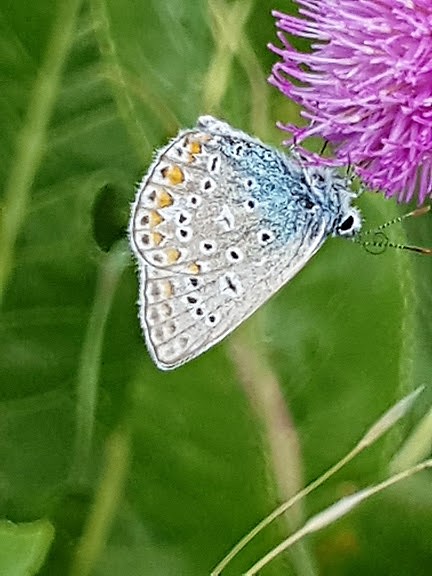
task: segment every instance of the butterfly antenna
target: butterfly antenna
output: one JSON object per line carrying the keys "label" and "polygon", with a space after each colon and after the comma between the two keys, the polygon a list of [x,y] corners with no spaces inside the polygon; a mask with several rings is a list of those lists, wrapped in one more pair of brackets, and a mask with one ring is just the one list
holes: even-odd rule
{"label": "butterfly antenna", "polygon": [[[402,244],[390,242],[387,236],[383,231],[386,228],[394,224],[402,221],[410,217],[418,217],[430,212],[430,206],[425,206],[414,210],[402,216],[393,219],[381,225],[375,229],[367,231],[360,235],[357,240],[365,249],[368,252],[375,255],[383,253],[388,248],[394,248],[414,252],[423,255],[432,255],[432,248],[421,247],[419,246]],[[373,235],[372,240],[365,240],[364,235]]]}
{"label": "butterfly antenna", "polygon": [[389,240],[385,233],[381,231],[377,231],[374,235],[372,239],[368,240],[364,240],[362,235],[353,238],[353,241],[360,244],[368,253],[375,255],[381,254],[386,251],[389,243]]}
{"label": "butterfly antenna", "polygon": [[414,218],[422,216],[430,211],[431,207],[429,204],[428,206],[424,206],[416,209],[404,215],[396,217],[382,224],[376,228],[365,231],[362,234],[363,236],[373,234],[393,225],[401,222],[408,218]]}
{"label": "butterfly antenna", "polygon": [[368,253],[375,255],[381,254],[387,250],[387,248],[391,248],[409,251],[424,255],[432,256],[432,249],[430,248],[423,247],[412,245],[401,244],[389,242],[387,237],[383,232],[378,233],[380,238],[370,241],[360,241],[361,244]]}

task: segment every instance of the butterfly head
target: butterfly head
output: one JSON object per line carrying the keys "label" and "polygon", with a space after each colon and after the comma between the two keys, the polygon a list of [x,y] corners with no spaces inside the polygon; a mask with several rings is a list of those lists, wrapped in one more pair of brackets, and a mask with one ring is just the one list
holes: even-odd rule
{"label": "butterfly head", "polygon": [[362,218],[360,210],[351,204],[358,197],[352,190],[351,186],[352,184],[349,178],[341,174],[334,168],[309,166],[304,172],[311,190],[317,200],[317,202],[327,214],[328,227],[329,233],[334,236],[351,237],[355,236],[360,232],[362,225]]}

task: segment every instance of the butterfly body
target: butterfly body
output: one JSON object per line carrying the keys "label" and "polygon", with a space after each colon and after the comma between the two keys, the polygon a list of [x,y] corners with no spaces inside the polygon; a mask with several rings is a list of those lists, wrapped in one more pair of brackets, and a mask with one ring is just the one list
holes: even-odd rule
{"label": "butterfly body", "polygon": [[158,154],[148,173],[139,186],[130,221],[130,242],[138,262],[140,278],[140,318],[149,350],[157,365],[163,369],[174,368],[197,356],[222,339],[250,315],[304,266],[330,235],[351,236],[360,229],[361,219],[358,210],[351,206],[353,196],[343,178],[329,168],[304,167],[297,157],[287,156],[223,122],[207,116],[199,118],[196,128],[182,132]]}

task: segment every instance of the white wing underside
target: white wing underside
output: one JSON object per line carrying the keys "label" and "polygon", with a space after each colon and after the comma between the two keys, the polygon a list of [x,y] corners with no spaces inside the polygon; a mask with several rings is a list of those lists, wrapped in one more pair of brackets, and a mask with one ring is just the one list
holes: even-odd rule
{"label": "white wing underside", "polygon": [[138,262],[140,277],[139,307],[141,323],[148,348],[156,364],[163,369],[172,369],[194,358],[221,340],[254,312],[298,272],[319,248],[326,238],[325,222],[312,221],[286,242],[281,243],[272,237],[269,244],[260,245],[257,238],[264,238],[258,206],[248,204],[248,192],[238,180],[236,172],[221,158],[219,138],[199,128],[182,133],[161,151],[139,188],[133,210],[130,228],[130,240]]}
{"label": "white wing underside", "polygon": [[[230,280],[238,283],[239,295],[233,293],[226,282],[226,293],[222,296],[216,289],[224,277],[217,273],[203,274],[200,278],[201,287],[199,291],[188,285],[189,278],[181,274],[173,275],[166,271],[147,265],[140,265],[140,288],[139,307],[140,319],[148,349],[155,363],[161,368],[166,370],[175,368],[198,356],[219,342],[249,317],[285,284],[295,276],[319,248],[325,237],[321,234],[315,237],[314,244],[310,244],[307,251],[303,251],[300,255],[285,263],[285,267],[274,269],[264,285],[259,271],[260,286],[255,282],[256,276],[249,270],[245,277],[237,272]],[[189,306],[185,299],[188,294],[200,295],[195,307]],[[212,314],[216,316],[217,325],[211,326],[208,318]],[[200,306],[203,310],[203,316],[197,316],[197,310]],[[219,296],[214,297],[215,290]]]}

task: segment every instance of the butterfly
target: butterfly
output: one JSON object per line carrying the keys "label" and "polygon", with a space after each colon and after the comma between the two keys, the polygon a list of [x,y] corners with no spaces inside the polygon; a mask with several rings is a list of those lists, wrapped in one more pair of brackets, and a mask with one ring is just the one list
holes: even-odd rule
{"label": "butterfly", "polygon": [[356,196],[350,189],[347,179],[332,168],[306,165],[297,154],[287,155],[211,116],[201,116],[194,128],[182,131],[165,147],[160,150],[138,188],[132,208],[129,230],[130,243],[137,261],[140,280],[139,295],[139,316],[148,349],[156,365],[163,370],[173,369],[196,357],[220,341],[236,328],[303,268],[329,236],[354,237],[361,228],[361,213],[351,204]]}

